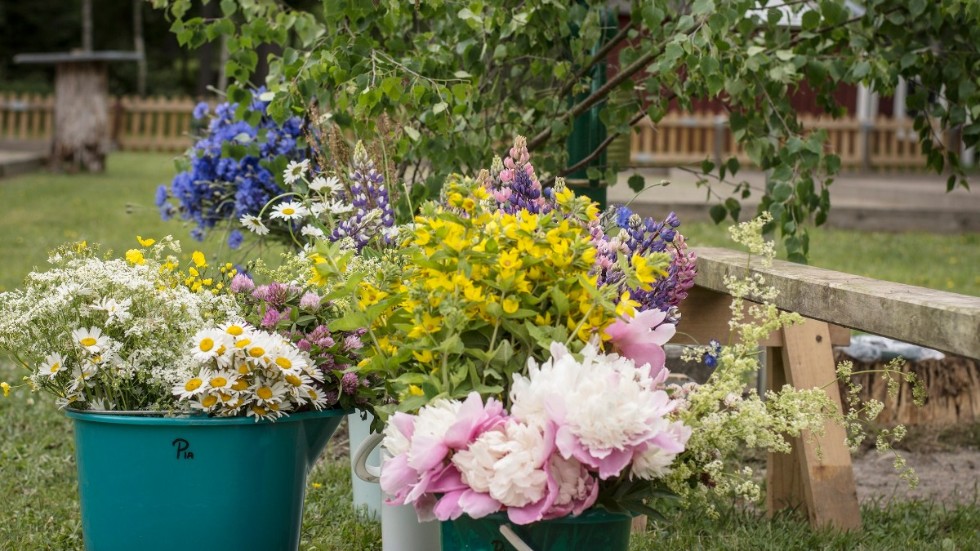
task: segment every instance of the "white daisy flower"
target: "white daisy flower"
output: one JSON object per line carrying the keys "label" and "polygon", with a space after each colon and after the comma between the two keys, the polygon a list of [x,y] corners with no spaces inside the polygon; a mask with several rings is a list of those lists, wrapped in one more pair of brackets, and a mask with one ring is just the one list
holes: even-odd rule
{"label": "white daisy flower", "polygon": [[271,408],[278,408],[286,398],[288,390],[285,384],[280,381],[275,381],[263,380],[249,388],[254,402],[259,405]]}
{"label": "white daisy flower", "polygon": [[252,215],[245,215],[240,218],[240,222],[245,228],[254,233],[261,236],[269,234],[269,229],[263,223],[259,217]]}
{"label": "white daisy flower", "polygon": [[230,390],[232,386],[237,380],[239,376],[235,373],[223,371],[215,371],[209,374],[211,375],[206,382],[208,389],[215,391],[223,391]]}
{"label": "white daisy flower", "polygon": [[318,410],[322,409],[328,405],[326,394],[319,388],[312,386],[304,388],[307,395],[306,402]]}
{"label": "white daisy flower", "polygon": [[206,362],[212,360],[221,360],[224,355],[233,347],[233,339],[228,333],[217,328],[206,328],[197,332],[192,339],[192,352],[194,360],[198,362]]}
{"label": "white daisy flower", "polygon": [[172,389],[172,393],[177,396],[179,400],[188,400],[196,396],[205,392],[207,388],[205,384],[210,377],[208,370],[202,370],[201,373],[175,385]]}
{"label": "white daisy flower", "polygon": [[304,177],[309,165],[309,159],[305,159],[298,162],[294,161],[290,161],[283,173],[284,180],[287,184],[291,184]]}
{"label": "white daisy flower", "polygon": [[[277,347],[277,341],[268,334],[260,333],[256,333],[250,339],[243,339],[236,342],[236,346],[242,349],[249,361],[262,365],[269,365],[271,361],[269,354]],[[241,344],[246,340],[248,343]]]}
{"label": "white daisy flower", "polygon": [[246,333],[246,327],[245,322],[238,320],[234,320],[221,325],[219,329],[235,339],[237,339]]}
{"label": "white daisy flower", "polygon": [[328,193],[335,193],[341,190],[340,180],[335,176],[330,176],[328,179],[321,176],[318,176],[310,183],[309,188],[315,191],[325,191]]}
{"label": "white daisy flower", "polygon": [[109,344],[109,340],[108,336],[104,335],[99,327],[89,327],[76,329],[72,331],[72,336],[76,344],[87,351],[92,354],[97,354],[106,348]]}
{"label": "white daisy flower", "polygon": [[91,387],[95,385],[94,376],[98,373],[98,369],[96,365],[90,362],[86,362],[81,365],[74,368],[72,375],[73,379],[69,387],[69,394],[73,394],[86,387]]}
{"label": "white daisy flower", "polygon": [[255,417],[257,421],[263,419],[277,419],[283,415],[279,411],[256,404],[251,404],[246,410],[246,417]]}
{"label": "white daisy flower", "polygon": [[50,378],[54,378],[59,373],[64,370],[63,357],[58,353],[53,353],[46,356],[45,360],[38,366],[38,373],[43,376]]}
{"label": "white daisy flower", "polygon": [[212,412],[220,405],[218,397],[214,394],[210,393],[201,393],[194,397],[191,402],[191,408],[197,410],[208,412]]}
{"label": "white daisy flower", "polygon": [[309,214],[309,209],[300,203],[292,201],[288,201],[276,205],[270,215],[271,218],[279,218],[285,220],[294,220],[302,218]]}
{"label": "white daisy flower", "polygon": [[326,204],[329,211],[335,214],[343,214],[351,212],[354,208],[352,204],[345,203],[338,201],[332,201]]}
{"label": "white daisy flower", "polygon": [[131,299],[127,298],[119,302],[112,298],[105,298],[91,305],[92,309],[106,312],[108,316],[106,324],[108,325],[117,322],[121,323],[130,319],[131,315],[128,310],[132,303]]}
{"label": "white daisy flower", "polygon": [[319,228],[315,226],[309,224],[304,226],[301,230],[301,235],[309,237],[317,238],[321,239],[325,237],[324,232]]}

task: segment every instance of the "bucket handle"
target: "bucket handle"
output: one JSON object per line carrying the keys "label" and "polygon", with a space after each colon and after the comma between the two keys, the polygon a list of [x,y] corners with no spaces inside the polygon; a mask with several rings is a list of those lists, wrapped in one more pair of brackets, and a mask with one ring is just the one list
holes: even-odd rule
{"label": "bucket handle", "polygon": [[379,482],[381,474],[381,467],[367,464],[368,457],[383,440],[384,436],[382,433],[373,433],[363,440],[354,453],[353,468],[355,475],[362,480],[371,483]]}
{"label": "bucket handle", "polygon": [[502,524],[499,528],[499,530],[506,540],[518,551],[535,551],[527,544],[506,524]]}

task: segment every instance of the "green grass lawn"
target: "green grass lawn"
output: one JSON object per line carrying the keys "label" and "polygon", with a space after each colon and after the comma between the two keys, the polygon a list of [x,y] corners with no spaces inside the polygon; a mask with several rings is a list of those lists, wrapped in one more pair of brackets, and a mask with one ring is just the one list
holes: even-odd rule
{"label": "green grass lawn", "polygon": [[[0,181],[0,259],[0,290],[14,288],[33,267],[43,267],[48,250],[67,241],[99,242],[120,253],[136,245],[135,235],[158,237],[168,233],[180,238],[188,255],[196,246],[207,253],[237,260],[256,251],[232,252],[225,249],[221,235],[202,244],[193,243],[181,222],[161,222],[153,202],[155,186],[169,181],[174,172],[169,157],[157,154],[117,153],[110,157],[106,175],[65,175],[37,173]],[[691,512],[669,512],[667,522],[633,538],[633,550],[676,549],[891,549],[980,549],[980,503],[947,509],[937,504],[916,502],[863,508],[865,531],[853,535],[811,530],[798,516],[785,515],[770,521],[753,512],[724,507],[722,518],[713,520]],[[5,499],[0,511],[0,550],[82,549],[71,422],[43,395],[32,396],[25,388],[16,388],[8,398],[0,398],[0,495]],[[890,235],[818,230],[812,237],[813,265],[879,278],[980,296],[978,235],[940,236],[921,234]],[[329,452],[312,473],[305,508],[302,549],[355,551],[381,548],[379,524],[359,519],[352,510],[347,460]],[[726,246],[723,229],[701,223],[682,226],[692,245]],[[12,366],[0,364],[0,380],[18,382],[20,375]]]}
{"label": "green grass lawn", "polygon": [[[119,152],[109,156],[105,174],[57,174],[38,172],[0,180],[0,237],[0,291],[16,288],[33,268],[44,269],[49,250],[66,243],[84,240],[91,244],[98,243],[120,256],[127,250],[138,246],[136,235],[156,238],[170,233],[181,241],[186,258],[196,249],[201,250],[211,259],[218,255],[224,260],[239,261],[256,252],[252,250],[231,251],[225,245],[226,232],[218,230],[201,244],[193,240],[189,233],[193,226],[180,220],[162,221],[154,202],[156,186],[171,181],[175,173],[173,157],[165,154]],[[264,250],[263,254],[276,258],[275,254]]]}

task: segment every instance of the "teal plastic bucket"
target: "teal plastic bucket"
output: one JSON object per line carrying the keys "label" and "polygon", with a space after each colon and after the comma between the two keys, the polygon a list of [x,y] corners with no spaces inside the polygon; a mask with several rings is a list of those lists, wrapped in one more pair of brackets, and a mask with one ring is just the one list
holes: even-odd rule
{"label": "teal plastic bucket", "polygon": [[84,542],[88,551],[170,550],[187,547],[217,549],[294,550],[298,549],[307,474],[347,411],[331,410],[296,414],[271,422],[257,422],[252,418],[166,417],[70,411],[66,414],[74,420],[79,488]]}
{"label": "teal plastic bucket", "polygon": [[509,522],[505,514],[497,513],[478,519],[463,516],[456,520],[442,523],[442,551],[518,551],[501,533],[500,527],[506,524],[520,540],[535,551],[628,551],[633,516],[626,513],[616,513],[601,509],[591,509],[576,517],[567,517],[543,521],[525,525],[517,525]]}

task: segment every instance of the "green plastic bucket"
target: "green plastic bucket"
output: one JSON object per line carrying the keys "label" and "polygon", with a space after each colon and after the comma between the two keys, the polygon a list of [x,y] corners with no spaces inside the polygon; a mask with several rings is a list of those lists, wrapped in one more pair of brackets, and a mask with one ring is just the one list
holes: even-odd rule
{"label": "green plastic bucket", "polygon": [[463,516],[456,520],[442,523],[442,551],[518,551],[507,540],[500,530],[502,525],[507,525],[517,537],[534,551],[628,551],[632,519],[628,513],[616,513],[601,509],[591,509],[576,517],[566,517],[538,522],[526,525],[517,525],[509,522],[505,514],[497,513],[478,519]]}
{"label": "green plastic bucket", "polygon": [[83,534],[86,548],[91,551],[135,550],[148,551],[189,547],[211,549],[293,550],[298,549],[307,474],[347,411],[328,410],[290,415],[273,422],[257,422],[252,418],[167,417],[71,411],[65,412],[74,422]]}

